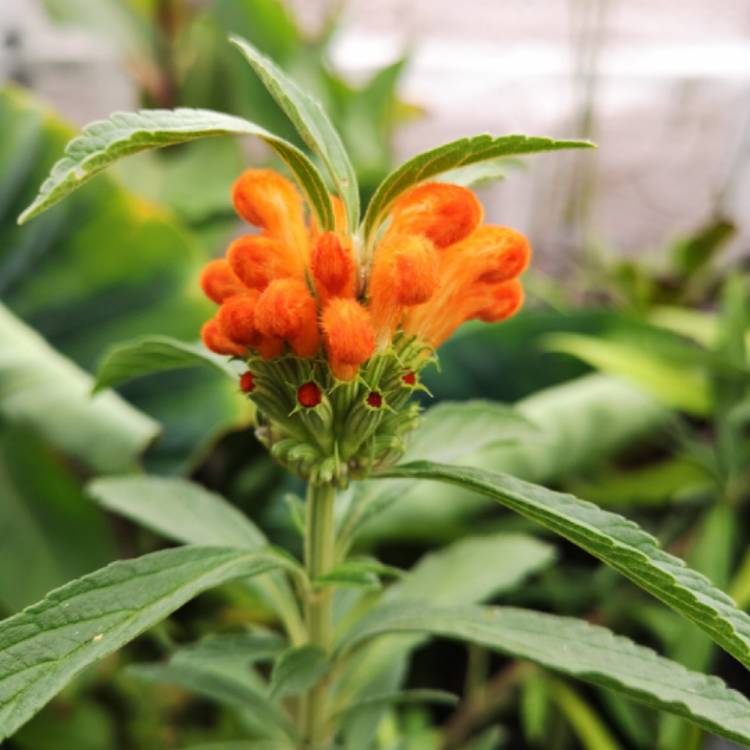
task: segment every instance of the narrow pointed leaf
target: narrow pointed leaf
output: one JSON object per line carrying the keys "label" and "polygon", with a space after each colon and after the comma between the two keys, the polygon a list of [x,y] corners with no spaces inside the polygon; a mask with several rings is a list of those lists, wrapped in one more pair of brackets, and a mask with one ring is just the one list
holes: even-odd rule
{"label": "narrow pointed leaf", "polygon": [[229,39],[240,50],[273,97],[295,126],[304,142],[322,161],[347,209],[348,223],[351,232],[356,229],[359,221],[359,195],[356,174],[340,137],[319,102],[307,94],[271,60],[260,52],[246,40],[238,36],[233,36]]}
{"label": "narrow pointed leaf", "polygon": [[717,678],[694,672],[604,628],[580,620],[510,607],[431,608],[428,602],[414,602],[380,609],[362,619],[346,636],[341,645],[342,654],[364,640],[390,633],[427,633],[476,643],[513,657],[526,659],[545,667],[599,686],[613,689],[656,708],[681,716],[714,733],[750,746],[750,702],[741,694],[728,688]]}
{"label": "narrow pointed leaf", "polygon": [[114,345],[104,355],[97,369],[94,392],[104,389],[116,387],[133,379],[158,372],[201,366],[210,368],[236,381],[237,372],[226,362],[226,358],[213,354],[201,346],[187,343],[167,336],[144,336]]}
{"label": "narrow pointed leaf", "polygon": [[98,478],[88,484],[87,491],[105,508],[128,518],[170,539],[187,544],[214,545],[257,551],[268,543],[260,529],[246,516],[220,496],[189,480],[173,477],[162,477],[134,474],[122,476]]}
{"label": "narrow pointed leaf", "polygon": [[40,602],[0,623],[0,740],[11,735],[39,710],[77,674],[88,665],[113,652],[176,610],[199,593],[236,578],[253,576],[285,565],[284,561],[272,554],[213,547],[194,546],[164,550],[132,560],[120,561],[57,589]]}
{"label": "narrow pointed leaf", "polygon": [[545,137],[536,137],[517,134],[502,136],[483,135],[465,137],[424,152],[410,159],[389,175],[379,186],[370,202],[363,221],[364,240],[368,242],[397,197],[407,189],[423,181],[459,167],[505,157],[573,148],[591,148],[594,144],[588,141],[572,140],[557,140]]}
{"label": "narrow pointed leaf", "polygon": [[305,154],[292,144],[251,122],[238,117],[203,109],[180,108],[175,110],[144,110],[128,113],[115,113],[108,119],[91,123],[67,145],[64,157],[55,164],[35,200],[21,215],[18,221],[22,224],[58,202],[120,158],[145,150],[170,146],[206,137],[224,135],[251,135],[264,140],[291,169],[305,193],[322,227],[328,229],[333,228],[333,211],[327,189],[316,168]]}
{"label": "narrow pointed leaf", "polygon": [[731,598],[714,586],[707,578],[686,566],[683,561],[662,550],[654,538],[631,521],[571,495],[557,492],[507,475],[469,468],[422,462],[417,462],[387,470],[381,476],[433,479],[473,490],[490,498],[565,537],[618,571],[703,629],[716,643],[750,669],[750,616],[739,610]]}
{"label": "narrow pointed leaf", "polygon": [[325,574],[321,575],[314,579],[314,585],[321,587],[327,586],[340,587],[350,587],[380,588],[380,577],[401,578],[405,575],[404,571],[398,568],[381,563],[375,560],[361,560],[351,559],[341,563]]}
{"label": "narrow pointed leaf", "polygon": [[[87,490],[101,505],[142,525],[169,539],[186,544],[214,545],[257,551],[269,544],[264,535],[250,519],[235,508],[225,499],[193,482],[180,478],[137,475],[99,478],[88,484]],[[258,590],[279,614],[295,637],[301,638],[303,633],[298,606],[287,580],[281,573],[271,573],[248,582],[249,587]]]}

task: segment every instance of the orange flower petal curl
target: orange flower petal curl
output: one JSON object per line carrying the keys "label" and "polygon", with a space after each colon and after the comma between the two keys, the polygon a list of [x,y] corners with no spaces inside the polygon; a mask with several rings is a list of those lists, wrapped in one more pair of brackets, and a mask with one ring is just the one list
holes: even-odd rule
{"label": "orange flower petal curl", "polygon": [[317,238],[311,257],[311,270],[319,294],[324,300],[330,297],[352,297],[354,293],[356,271],[351,251],[337,234],[332,232],[325,232]]}
{"label": "orange flower petal curl", "polygon": [[269,235],[283,242],[290,250],[295,260],[295,266],[299,275],[303,274],[308,258],[308,246],[307,231],[304,219],[304,206],[301,196],[292,182],[272,170],[262,169],[248,169],[234,183],[232,194],[233,203],[238,215],[246,221],[264,230]]}
{"label": "orange flower petal curl", "polygon": [[219,354],[243,357],[247,354],[247,348],[229,339],[223,331],[216,318],[212,318],[204,324],[201,330],[201,338],[205,346],[210,350]]}
{"label": "orange flower petal curl", "polygon": [[296,354],[302,357],[314,356],[319,347],[319,336],[317,322],[317,310],[315,302],[304,282],[293,278],[273,280],[260,296],[255,312],[256,324],[259,331],[265,335],[287,340]]}
{"label": "orange flower petal curl", "polygon": [[444,183],[425,183],[416,186],[402,194],[395,203],[391,212],[392,221],[391,229],[394,233],[423,235],[429,239],[439,248],[446,247],[467,237],[480,225],[483,214],[482,207],[475,195],[469,190],[461,186]]}
{"label": "orange flower petal curl", "polygon": [[203,291],[209,299],[220,305],[228,297],[248,291],[240,280],[235,274],[225,259],[216,259],[209,262],[201,271],[199,282]]}
{"label": "orange flower petal curl", "polygon": [[353,298],[337,298],[331,300],[325,307],[322,317],[322,326],[327,350],[332,360],[344,365],[357,366],[369,359],[375,349],[375,337],[373,327],[367,310]]}
{"label": "orange flower petal curl", "polygon": [[255,311],[260,294],[254,290],[241,295],[236,295],[225,300],[219,309],[216,318],[221,329],[226,336],[236,343],[248,346],[256,346],[261,337],[255,323]]}
{"label": "orange flower petal curl", "polygon": [[296,275],[301,278],[297,255],[279,239],[266,235],[247,235],[233,241],[227,251],[227,260],[234,273],[247,287],[263,291],[273,279]]}

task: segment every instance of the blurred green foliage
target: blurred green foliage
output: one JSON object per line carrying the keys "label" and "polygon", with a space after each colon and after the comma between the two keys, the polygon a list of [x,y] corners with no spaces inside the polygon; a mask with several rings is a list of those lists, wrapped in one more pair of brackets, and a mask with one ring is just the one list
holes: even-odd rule
{"label": "blurred green foliage", "polygon": [[[285,497],[300,488],[277,471],[246,430],[225,434],[243,421],[242,401],[220,375],[197,369],[148,377],[120,389],[125,401],[92,406],[137,448],[118,450],[119,465],[81,452],[52,410],[40,412],[34,373],[49,367],[64,401],[74,406],[107,344],[149,332],[192,341],[208,309],[196,292],[195,270],[235,229],[227,189],[247,160],[239,142],[214,139],[125,162],[118,181],[104,177],[29,226],[19,229],[14,221],[72,133],[66,125],[20,90],[8,89],[0,100],[0,292],[14,335],[15,360],[0,352],[0,609],[13,613],[56,585],[115,558],[164,546],[164,538],[100,511],[83,490],[91,474],[132,468],[155,419],[164,431],[144,456],[154,472],[192,475],[247,511],[274,540],[299,544]],[[485,398],[512,403],[541,430],[522,441],[466,458],[466,463],[500,468],[575,491],[604,505],[623,508],[695,567],[750,607],[747,503],[750,498],[750,322],[748,278],[721,253],[736,230],[732,219],[720,216],[656,254],[657,262],[603,257],[589,274],[598,305],[576,310],[563,281],[544,280],[563,304],[555,309],[536,299],[530,310],[500,327],[470,326],[441,350],[442,372],[427,381],[437,399]],[[243,115],[299,144],[295,130],[238,53],[224,42],[228,31],[246,36],[319,97],[339,128],[356,167],[365,203],[391,165],[393,129],[412,112],[395,94],[406,60],[399,60],[356,87],[332,72],[326,54],[337,23],[333,13],[315,39],[306,38],[287,9],[277,0],[219,0],[199,6],[178,0],[44,0],[59,21],[83,25],[119,48],[145,106],[204,106]],[[378,654],[350,679],[383,688],[403,686],[408,660],[415,666],[409,687],[439,687],[467,694],[469,710],[394,704],[358,718],[348,731],[373,739],[379,750],[436,750],[440,748],[707,748],[709,740],[701,731],[595,688],[576,687],[537,668],[443,644],[401,642],[385,675]],[[586,617],[647,642],[694,669],[713,670],[746,692],[747,683],[701,634],[568,546],[529,539],[542,553],[525,580],[503,588],[487,565],[484,541],[531,529],[464,491],[433,487],[407,491],[358,539],[359,548],[402,568],[427,555],[417,568],[419,576],[437,570],[448,603],[490,599],[503,591],[503,601]],[[203,598],[79,680],[9,742],[9,749],[179,748],[237,738],[248,718],[212,695],[197,696],[174,677],[158,688],[135,670],[115,673],[115,665],[181,654],[180,646],[206,634],[214,612],[228,633],[247,620],[270,625],[268,611],[251,591],[233,586]],[[455,565],[456,538],[468,534],[471,553],[460,558],[474,587],[454,589],[447,571]],[[48,345],[26,332],[20,319],[44,336]]]}

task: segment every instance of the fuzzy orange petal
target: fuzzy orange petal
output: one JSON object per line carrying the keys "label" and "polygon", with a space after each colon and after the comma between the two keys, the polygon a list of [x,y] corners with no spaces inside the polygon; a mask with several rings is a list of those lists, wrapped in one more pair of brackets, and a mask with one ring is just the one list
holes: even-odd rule
{"label": "fuzzy orange petal", "polygon": [[345,239],[333,232],[325,232],[317,238],[311,257],[311,270],[319,296],[324,301],[331,297],[350,297],[354,295],[356,271],[349,244]]}
{"label": "fuzzy orange petal", "polygon": [[208,262],[201,272],[199,282],[203,291],[209,299],[219,304],[229,297],[248,291],[243,283],[234,273],[227,261],[223,259],[216,259]]}
{"label": "fuzzy orange petal", "polygon": [[308,261],[308,234],[304,219],[304,205],[300,194],[293,183],[274,171],[265,169],[248,169],[234,183],[232,194],[233,203],[239,216],[248,222],[264,230],[268,235],[277,239],[287,246],[296,259],[295,266],[301,274]]}
{"label": "fuzzy orange petal", "polygon": [[390,232],[376,248],[369,284],[369,308],[378,341],[382,344],[398,325],[406,306],[420,305],[430,299],[437,289],[439,283],[437,254],[430,240],[421,235],[397,235]]}
{"label": "fuzzy orange petal", "polygon": [[331,361],[344,365],[356,366],[366,361],[375,351],[375,335],[370,317],[366,309],[354,299],[334,298],[326,306],[322,315],[322,325],[326,347]]}
{"label": "fuzzy orange petal", "polygon": [[236,343],[226,336],[216,318],[212,318],[204,324],[201,330],[201,338],[205,346],[210,350],[219,354],[243,357],[247,355],[247,347]]}
{"label": "fuzzy orange petal", "polygon": [[255,346],[260,339],[260,335],[255,324],[255,309],[260,295],[255,289],[241,295],[236,295],[225,300],[220,307],[216,317],[221,329],[228,338],[239,344],[247,346]]}
{"label": "fuzzy orange petal", "polygon": [[275,279],[291,276],[303,278],[303,270],[299,263],[298,255],[280,240],[267,235],[247,235],[234,240],[228,248],[226,257],[236,276],[249,288],[263,290]]}
{"label": "fuzzy orange petal", "polygon": [[298,356],[309,357],[314,355],[319,347],[319,336],[317,324],[317,306],[305,283],[297,279],[287,278],[274,280],[260,296],[255,312],[257,328],[263,335],[287,340]]}
{"label": "fuzzy orange petal", "polygon": [[439,248],[446,247],[467,237],[481,224],[483,213],[482,207],[473,192],[461,186],[443,183],[423,183],[412,188],[401,195],[395,203],[391,212],[391,232],[398,234],[417,234],[427,237]]}

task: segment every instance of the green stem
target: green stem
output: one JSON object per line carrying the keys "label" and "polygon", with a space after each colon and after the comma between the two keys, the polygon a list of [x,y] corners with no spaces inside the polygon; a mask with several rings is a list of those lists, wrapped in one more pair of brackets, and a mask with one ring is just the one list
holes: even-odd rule
{"label": "green stem", "polygon": [[[306,608],[306,617],[309,642],[319,646],[327,652],[331,651],[333,635],[332,610],[332,590],[328,587],[316,590],[313,582],[319,576],[331,570],[335,564],[335,528],[334,515],[335,487],[328,485],[317,485],[311,482],[308,486],[307,499],[307,514],[305,536],[305,562],[311,585]],[[309,749],[322,748],[327,738],[327,681],[323,679],[311,689],[306,697],[303,726]]]}

